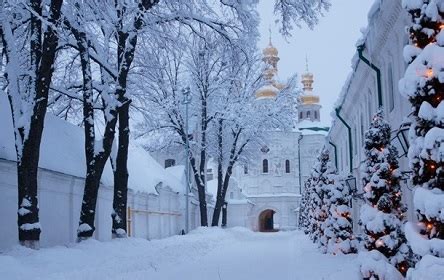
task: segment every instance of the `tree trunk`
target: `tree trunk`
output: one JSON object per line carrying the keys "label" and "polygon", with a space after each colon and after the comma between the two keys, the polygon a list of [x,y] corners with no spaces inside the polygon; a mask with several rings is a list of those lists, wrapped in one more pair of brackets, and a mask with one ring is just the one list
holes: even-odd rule
{"label": "tree trunk", "polygon": [[[30,2],[33,13],[31,13],[31,35],[30,48],[31,66],[30,71],[33,75],[30,79],[30,90],[34,97],[34,104],[30,118],[30,124],[27,136],[23,127],[17,127],[16,119],[13,119],[15,128],[15,136],[17,143],[21,143],[21,149],[16,145],[17,152],[18,214],[17,224],[20,244],[35,249],[39,248],[39,241],[41,230],[39,222],[38,195],[38,167],[40,152],[40,147],[44,124],[48,99],[49,88],[54,70],[53,66],[55,59],[58,42],[58,38],[56,32],[53,27],[57,25],[60,17],[62,0],[55,0],[51,2],[48,21],[54,25],[49,25],[47,30],[44,34],[42,44],[42,25],[40,17],[42,10],[42,2],[35,0]],[[9,48],[7,41],[3,38],[4,48]],[[11,99],[10,98],[11,108],[13,112],[19,108],[13,108]],[[10,83],[16,83],[19,81],[7,81]],[[12,94],[21,94],[19,91]]]}
{"label": "tree trunk", "polygon": [[201,222],[201,226],[205,227],[209,226],[208,225],[207,209],[206,200],[204,177],[199,175],[201,170],[198,170],[196,166],[196,161],[194,157],[190,157],[190,164],[193,170],[194,178],[197,186],[198,192],[199,205]]}
{"label": "tree trunk", "polygon": [[129,140],[129,102],[127,102],[120,108],[119,115],[119,128],[118,149],[114,177],[113,215],[112,213],[113,224],[112,231],[114,237],[120,238],[127,237],[127,204],[128,182],[128,176],[127,164]]}
{"label": "tree trunk", "polygon": [[37,176],[38,170],[39,144],[36,140],[40,138],[36,136],[35,140],[26,141],[23,146],[22,158],[17,162],[18,180],[18,224],[19,240],[21,245],[35,249],[38,249],[39,245],[39,239],[41,231],[39,221],[39,213],[37,192],[38,188]]}
{"label": "tree trunk", "polygon": [[218,170],[218,193],[217,197],[216,204],[213,214],[212,226],[217,226],[219,223],[220,213],[225,202],[226,195],[234,166],[238,160],[239,157],[242,153],[245,147],[249,143],[249,139],[243,143],[237,151],[237,147],[239,142],[239,138],[242,132],[242,129],[239,129],[235,135],[234,140],[232,144],[230,153],[230,157],[227,169],[223,178],[222,177],[222,162],[221,158],[223,153],[222,152],[222,147],[223,135],[220,127],[218,137],[220,153],[219,159]]}
{"label": "tree trunk", "polygon": [[134,19],[134,29],[136,33],[123,32],[124,28],[123,24],[124,12],[117,7],[119,16],[118,47],[117,51],[119,75],[117,78],[118,86],[116,93],[119,101],[122,105],[119,109],[118,117],[119,119],[119,128],[118,149],[114,174],[114,193],[113,198],[112,231],[113,237],[122,238],[127,236],[127,204],[128,182],[129,176],[127,166],[130,128],[129,123],[129,112],[130,100],[126,98],[127,80],[130,68],[133,61],[138,39],[137,32],[143,28],[143,16],[146,11],[158,4],[159,0],[153,0],[149,1],[145,0],[139,3],[139,10]]}
{"label": "tree trunk", "polygon": [[227,211],[228,203],[226,202],[225,201],[222,209],[222,225],[221,225],[224,229],[227,225]]}
{"label": "tree trunk", "polygon": [[219,119],[218,124],[218,159],[217,177],[218,183],[216,202],[215,208],[213,212],[212,222],[212,226],[218,226],[219,224],[219,220],[220,216],[221,208],[223,205],[224,198],[222,197],[223,179],[223,119]]}

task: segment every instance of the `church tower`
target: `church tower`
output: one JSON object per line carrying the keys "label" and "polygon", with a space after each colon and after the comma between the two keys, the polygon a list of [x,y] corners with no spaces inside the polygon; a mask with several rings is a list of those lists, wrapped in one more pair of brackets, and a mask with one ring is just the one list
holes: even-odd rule
{"label": "church tower", "polygon": [[299,98],[297,107],[298,113],[298,121],[301,122],[307,120],[314,122],[320,122],[320,110],[322,106],[320,104],[320,97],[313,92],[314,75],[309,72],[308,65],[308,61],[307,59],[306,68],[306,72],[302,76],[303,92]]}
{"label": "church tower", "polygon": [[271,41],[271,35],[270,37],[269,45],[263,50],[263,57],[262,59],[265,64],[265,68],[262,74],[265,81],[265,85],[260,88],[256,93],[256,99],[274,99],[277,95],[285,86],[277,82],[277,78],[278,70],[277,65],[280,59],[278,55],[278,50],[273,45]]}

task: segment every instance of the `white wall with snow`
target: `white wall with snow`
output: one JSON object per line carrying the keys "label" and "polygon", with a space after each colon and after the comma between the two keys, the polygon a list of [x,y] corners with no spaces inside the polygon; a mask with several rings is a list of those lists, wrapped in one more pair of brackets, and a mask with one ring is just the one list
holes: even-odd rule
{"label": "white wall with snow", "polygon": [[[40,222],[42,226],[41,246],[46,247],[71,243],[76,241],[76,232],[78,225],[81,203],[83,194],[84,182],[83,178],[65,174],[45,169],[40,169],[38,181],[39,185],[39,196]],[[142,193],[131,190],[128,195],[128,206],[133,210],[131,216],[131,236],[149,239],[161,238],[181,233],[183,215],[181,211],[179,201],[182,197],[168,187],[158,184],[157,189],[159,194]],[[18,243],[17,220],[17,189],[16,164],[12,161],[0,159],[0,191],[2,195],[0,199],[0,225],[0,251],[9,248]],[[99,190],[99,195],[97,205],[95,238],[102,241],[111,240],[111,217],[112,209],[113,189],[103,184]]]}
{"label": "white wall with snow", "polygon": [[[75,242],[84,187],[85,165],[85,158],[83,144],[84,138],[83,129],[47,113],[41,146],[38,179],[38,193],[40,213],[40,220],[42,227],[41,246],[45,247]],[[132,236],[149,239],[162,238],[180,233],[184,226],[184,192],[185,188],[184,182],[160,166],[146,151],[139,147],[130,147],[128,160],[129,182],[128,206],[132,209],[130,220],[130,232]],[[0,251],[10,247],[18,243],[17,218],[17,181],[15,156],[14,137],[10,110],[8,102],[4,94],[0,94],[0,166],[0,241]],[[109,161],[102,176],[97,205],[95,238],[102,240],[111,240],[111,221],[113,190],[113,173]],[[196,203],[191,199],[190,204],[190,229],[200,225],[199,214]]]}

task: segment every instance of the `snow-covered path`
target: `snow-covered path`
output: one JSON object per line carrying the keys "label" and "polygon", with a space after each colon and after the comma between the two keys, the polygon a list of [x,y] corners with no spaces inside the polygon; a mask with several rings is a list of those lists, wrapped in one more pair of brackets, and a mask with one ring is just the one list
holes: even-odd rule
{"label": "snow-covered path", "polygon": [[118,240],[103,243],[95,241],[90,241],[75,245],[70,248],[62,247],[43,249],[37,252],[18,247],[0,257],[0,279],[23,279],[33,276],[39,279],[132,279],[173,280],[177,279],[198,280],[220,279],[225,280],[258,280],[273,279],[284,280],[359,279],[355,256],[332,256],[320,254],[312,243],[302,234],[298,232],[276,233],[253,233],[244,229],[237,228],[228,230],[212,229],[200,229],[186,236],[180,236],[150,242],[139,239]]}

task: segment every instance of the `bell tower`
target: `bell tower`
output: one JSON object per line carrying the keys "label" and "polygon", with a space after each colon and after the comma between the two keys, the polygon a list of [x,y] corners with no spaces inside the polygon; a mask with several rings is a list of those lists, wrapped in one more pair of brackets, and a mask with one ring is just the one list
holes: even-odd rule
{"label": "bell tower", "polygon": [[301,121],[307,120],[315,122],[320,121],[320,110],[322,106],[320,104],[320,97],[313,92],[314,75],[309,71],[308,62],[308,57],[306,60],[306,71],[302,75],[301,83],[303,84],[303,92],[299,97],[297,109],[298,111],[298,122],[303,122]]}

